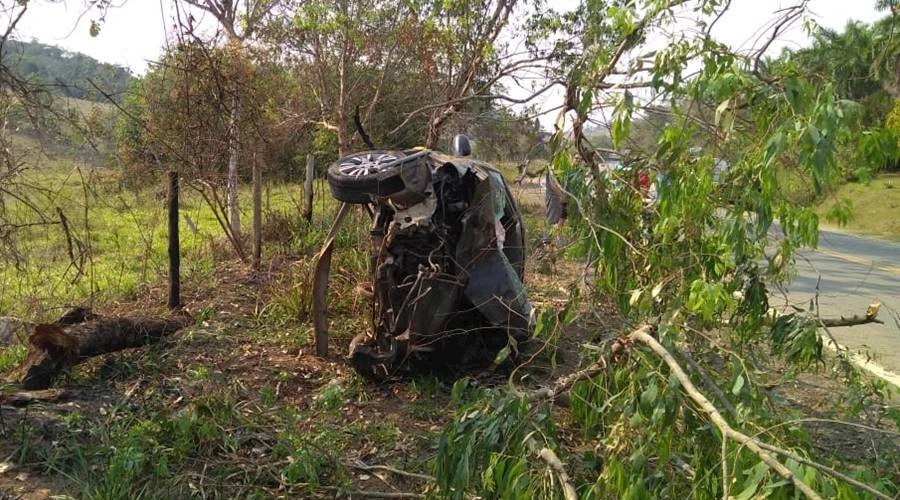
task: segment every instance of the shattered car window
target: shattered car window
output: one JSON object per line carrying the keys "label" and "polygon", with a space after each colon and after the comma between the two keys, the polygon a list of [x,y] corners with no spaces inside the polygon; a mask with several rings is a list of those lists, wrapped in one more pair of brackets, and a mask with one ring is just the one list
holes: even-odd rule
{"label": "shattered car window", "polygon": [[384,380],[424,371],[447,370],[469,370],[489,365],[506,345],[517,346],[529,337],[531,310],[523,284],[525,229],[514,198],[501,174],[487,163],[426,150],[405,152],[387,151],[363,152],[339,160],[329,169],[329,185],[335,198],[346,203],[369,203],[375,206],[371,233],[372,329],[358,334],[351,344],[349,358],[353,368],[367,377]]}

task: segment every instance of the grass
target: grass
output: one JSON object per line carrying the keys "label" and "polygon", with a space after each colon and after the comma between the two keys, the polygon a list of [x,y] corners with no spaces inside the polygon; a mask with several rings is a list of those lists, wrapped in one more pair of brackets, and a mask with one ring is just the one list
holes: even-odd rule
{"label": "grass", "polygon": [[838,224],[826,220],[826,216],[835,206],[845,200],[849,201],[852,212],[852,218],[842,229],[857,233],[882,236],[894,239],[900,239],[900,174],[883,174],[866,183],[858,182],[848,183],[840,187],[835,194],[817,207],[817,212],[823,219],[824,224],[834,226]]}
{"label": "grass", "polygon": [[[457,399],[469,401],[482,393],[474,384],[453,394],[448,384],[430,376],[387,386],[371,385],[354,374],[340,358],[351,336],[369,327],[369,308],[352,290],[368,277],[367,246],[368,216],[355,209],[346,230],[339,234],[332,269],[330,302],[334,356],[323,360],[311,355],[308,343],[311,258],[328,228],[334,204],[328,196],[317,205],[312,225],[299,220],[292,199],[301,192],[297,184],[270,185],[263,273],[251,273],[229,252],[211,215],[199,199],[189,194],[182,205],[199,229],[195,235],[184,226],[184,264],[189,271],[184,288],[197,324],[161,345],[118,353],[84,362],[59,382],[70,396],[66,403],[4,412],[0,421],[0,454],[32,479],[48,479],[51,493],[69,498],[334,498],[343,489],[422,491],[425,485],[354,469],[353,463],[386,464],[415,473],[430,474],[441,431],[460,408]],[[160,185],[133,192],[122,189],[114,172],[92,171],[87,196],[79,177],[55,169],[30,179],[55,193],[42,201],[44,207],[60,206],[70,217],[79,237],[91,244],[90,272],[71,283],[59,275],[71,277],[63,234],[58,226],[26,231],[20,243],[31,252],[19,270],[0,269],[0,278],[18,285],[25,298],[45,305],[31,310],[48,310],[67,301],[92,300],[98,307],[143,312],[165,274],[165,234],[160,202],[152,196]],[[571,291],[562,286],[576,279],[574,275],[529,264],[531,300],[554,318]],[[535,249],[544,232],[539,198],[522,204],[530,248]],[[17,363],[25,349],[0,351],[0,373]],[[64,281],[49,293],[41,280]],[[102,287],[85,286],[91,275]]]}
{"label": "grass", "polygon": [[[8,217],[15,224],[47,222],[18,230],[9,251],[11,263],[0,268],[0,313],[40,319],[53,319],[59,311],[54,308],[85,303],[100,306],[112,300],[135,298],[152,286],[164,282],[167,274],[167,235],[162,183],[139,190],[125,189],[119,172],[76,167],[70,169],[36,170],[25,174],[20,182],[26,202],[14,200],[7,205]],[[211,274],[217,258],[230,258],[233,254],[212,211],[199,195],[182,187],[181,214],[182,276],[188,280]],[[324,216],[316,226],[309,226],[297,216],[296,204],[301,192],[299,185],[285,183],[265,187],[266,223],[271,224],[287,223],[266,232],[281,241],[270,244],[302,255],[312,254],[328,227]],[[352,235],[343,234],[338,246],[356,244]],[[315,207],[320,215],[334,207],[331,202]],[[60,223],[60,213],[64,214],[69,228],[68,235]],[[245,206],[250,197],[249,189],[241,193]],[[243,213],[245,226],[250,220],[249,213]],[[318,193],[324,192],[324,186],[319,182]]]}
{"label": "grass", "polygon": [[[309,354],[311,260],[328,230],[336,203],[328,196],[318,196],[311,225],[299,218],[297,207],[303,189],[295,183],[270,184],[264,195],[264,273],[257,277],[236,260],[209,208],[195,192],[182,190],[182,264],[185,294],[197,324],[165,344],[88,360],[60,380],[73,406],[41,413],[4,414],[0,426],[0,452],[29,474],[51,479],[54,491],[79,498],[174,498],[191,496],[257,498],[334,496],[333,488],[381,489],[385,485],[372,473],[362,481],[349,464],[356,459],[372,463],[387,463],[413,472],[428,473],[440,429],[454,413],[448,408],[449,388],[431,377],[390,388],[375,387],[361,380],[336,358],[325,362]],[[19,262],[0,268],[0,314],[20,316],[35,321],[54,319],[65,305],[87,303],[102,312],[163,313],[161,295],[166,277],[166,218],[161,199],[162,180],[136,190],[127,189],[118,171],[67,164],[59,158],[31,171],[21,181],[35,207],[12,201],[6,207],[9,218],[20,223],[35,219],[36,210],[58,220],[57,207],[67,216],[76,254],[85,253],[80,272],[71,263],[66,235],[59,223],[25,228],[16,233]],[[336,240],[329,299],[335,353],[343,353],[351,336],[369,327],[367,304],[353,290],[368,277],[368,216],[355,209]],[[0,373],[21,362],[24,346],[0,349]],[[526,209],[528,226],[541,224],[539,218]],[[317,183],[317,194],[328,193],[324,182]],[[241,201],[249,206],[250,190],[244,190]],[[528,229],[532,239],[541,233],[536,227]],[[190,231],[185,216],[197,228]]]}

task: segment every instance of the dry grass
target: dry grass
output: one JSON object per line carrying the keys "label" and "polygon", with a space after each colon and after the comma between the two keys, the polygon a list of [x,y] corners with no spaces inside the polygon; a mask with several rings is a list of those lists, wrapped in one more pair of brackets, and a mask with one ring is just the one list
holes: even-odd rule
{"label": "dry grass", "polygon": [[[900,174],[883,174],[867,183],[848,183],[840,187],[835,194],[818,207],[817,212],[822,216],[828,212],[838,200],[847,199],[852,203],[853,218],[843,229],[853,232],[888,237],[894,239],[900,239]],[[825,222],[826,226],[832,223]]]}

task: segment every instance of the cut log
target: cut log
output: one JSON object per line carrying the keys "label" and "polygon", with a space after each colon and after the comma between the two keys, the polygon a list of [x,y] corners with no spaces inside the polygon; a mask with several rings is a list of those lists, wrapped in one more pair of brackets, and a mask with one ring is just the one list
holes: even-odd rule
{"label": "cut log", "polygon": [[114,317],[98,317],[87,311],[83,310],[76,314],[68,313],[55,324],[38,324],[28,339],[29,350],[23,363],[12,372],[13,379],[20,380],[22,387],[27,390],[47,389],[61,372],[91,357],[157,342],[164,337],[190,324],[193,320],[189,316],[181,315],[166,319]]}

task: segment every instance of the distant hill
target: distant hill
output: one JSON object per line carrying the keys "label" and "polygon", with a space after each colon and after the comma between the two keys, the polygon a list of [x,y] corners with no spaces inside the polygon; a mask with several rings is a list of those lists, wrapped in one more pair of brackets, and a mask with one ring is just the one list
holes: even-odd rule
{"label": "distant hill", "polygon": [[11,40],[4,45],[2,56],[3,64],[10,68],[21,77],[50,86],[54,92],[67,97],[101,102],[106,99],[87,80],[92,81],[105,92],[113,96],[120,96],[127,90],[134,78],[129,69],[123,67],[101,62],[87,55],[36,42],[26,42]]}

